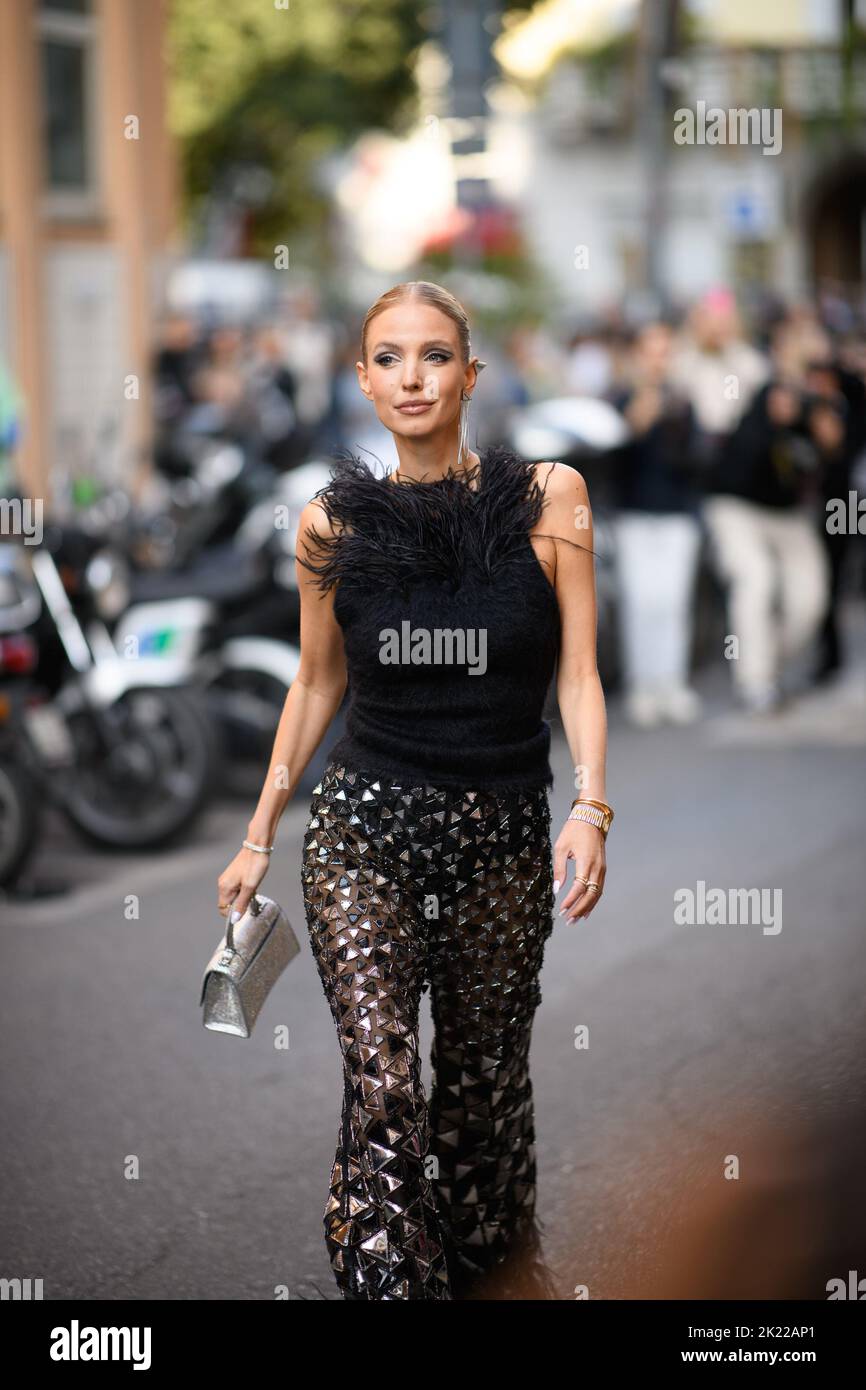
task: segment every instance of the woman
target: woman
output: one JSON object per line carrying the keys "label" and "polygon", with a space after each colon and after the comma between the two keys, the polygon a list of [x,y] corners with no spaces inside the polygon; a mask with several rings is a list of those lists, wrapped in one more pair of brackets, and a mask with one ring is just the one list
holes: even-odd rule
{"label": "woman", "polygon": [[695,454],[695,418],[686,397],[670,384],[673,332],[664,322],[651,322],[638,332],[634,346],[629,384],[612,397],[631,427],[631,437],[622,451],[618,473],[618,508],[615,520],[616,560],[621,608],[620,632],[627,718],[639,727],[652,727],[665,719],[678,724],[691,723],[700,713],[700,699],[689,683],[694,597],[701,539],[699,485]]}
{"label": "woman", "polygon": [[[561,908],[571,922],[592,912],[604,885],[604,799],[605,713],[595,658],[595,601],[590,511],[583,479],[561,464],[530,465],[502,448],[466,449],[466,406],[478,377],[465,310],[446,290],[424,281],[397,285],[374,303],[364,321],[357,372],[361,389],[394,437],[400,467],[380,478],[351,453],[333,464],[331,483],[302,511],[298,535],[298,573],[302,596],[300,672],[286,700],[265,784],[243,848],[219,879],[220,910],[242,913],[263,878],[279,817],[350,686],[345,736],[329,751],[304,838],[302,880],[310,938],[343,1053],[345,1086],[342,1121],[324,1219],[327,1247],[339,1289],[348,1299],[452,1299],[463,1296],[555,1296],[536,1241],[534,1117],[527,1056],[544,946],[551,931],[553,900],[573,860],[577,874]],[[558,698],[584,801],[560,831],[551,864],[549,730],[541,711],[558,654]],[[429,988],[435,1035],[429,1104],[420,1077],[418,1019],[421,994]]]}

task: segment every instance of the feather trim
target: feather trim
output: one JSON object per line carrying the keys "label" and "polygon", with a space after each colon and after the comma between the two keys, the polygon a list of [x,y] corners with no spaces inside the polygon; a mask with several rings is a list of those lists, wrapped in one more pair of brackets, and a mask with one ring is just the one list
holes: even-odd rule
{"label": "feather trim", "polygon": [[317,586],[324,592],[334,584],[395,585],[405,589],[411,580],[426,579],[443,582],[456,591],[465,575],[474,573],[490,581],[500,568],[518,559],[537,564],[526,538],[539,519],[545,503],[544,491],[533,474],[535,466],[504,445],[491,445],[479,452],[480,463],[461,474],[450,468],[444,477],[430,482],[394,483],[386,476],[376,476],[365,461],[348,449],[332,461],[330,482],[315,495],[325,511],[333,531],[331,537],[308,531],[306,541],[313,558],[298,557],[301,564],[317,576]]}

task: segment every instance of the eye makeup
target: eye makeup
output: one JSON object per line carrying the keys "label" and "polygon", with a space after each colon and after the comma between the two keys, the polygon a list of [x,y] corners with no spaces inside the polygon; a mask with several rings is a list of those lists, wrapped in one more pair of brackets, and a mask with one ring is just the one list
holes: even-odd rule
{"label": "eye makeup", "polygon": [[[443,362],[453,360],[454,352],[447,347],[428,344],[424,350],[427,358],[437,357]],[[383,344],[375,354],[373,360],[379,365],[388,365],[388,359],[396,357],[399,353],[399,349],[394,348],[394,345]]]}

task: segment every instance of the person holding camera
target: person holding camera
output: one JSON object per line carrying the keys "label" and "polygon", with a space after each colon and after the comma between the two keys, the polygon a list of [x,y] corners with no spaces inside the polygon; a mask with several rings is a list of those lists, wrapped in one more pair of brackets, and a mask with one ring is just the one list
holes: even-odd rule
{"label": "person holding camera", "polygon": [[729,635],[738,638],[733,666],[734,687],[745,710],[760,714],[775,711],[783,701],[782,676],[785,663],[816,637],[829,602],[829,569],[810,506],[820,493],[821,456],[827,430],[827,403],[815,401],[787,376],[776,377],[760,389],[721,454],[712,495],[704,502],[704,516],[721,578],[727,585]]}

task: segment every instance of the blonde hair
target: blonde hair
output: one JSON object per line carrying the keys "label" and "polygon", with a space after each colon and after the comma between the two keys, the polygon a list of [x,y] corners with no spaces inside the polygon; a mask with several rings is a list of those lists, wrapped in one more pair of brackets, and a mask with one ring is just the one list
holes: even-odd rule
{"label": "blonde hair", "polygon": [[[416,280],[401,283],[384,292],[367,311],[362,325],[360,347],[360,357],[366,368],[367,362],[367,336],[370,323],[376,316],[394,305],[408,300],[417,299],[439,309],[456,324],[463,363],[468,364],[471,350],[469,321],[465,310],[456,297],[443,287],[430,281]],[[485,364],[478,362],[479,368]]]}

